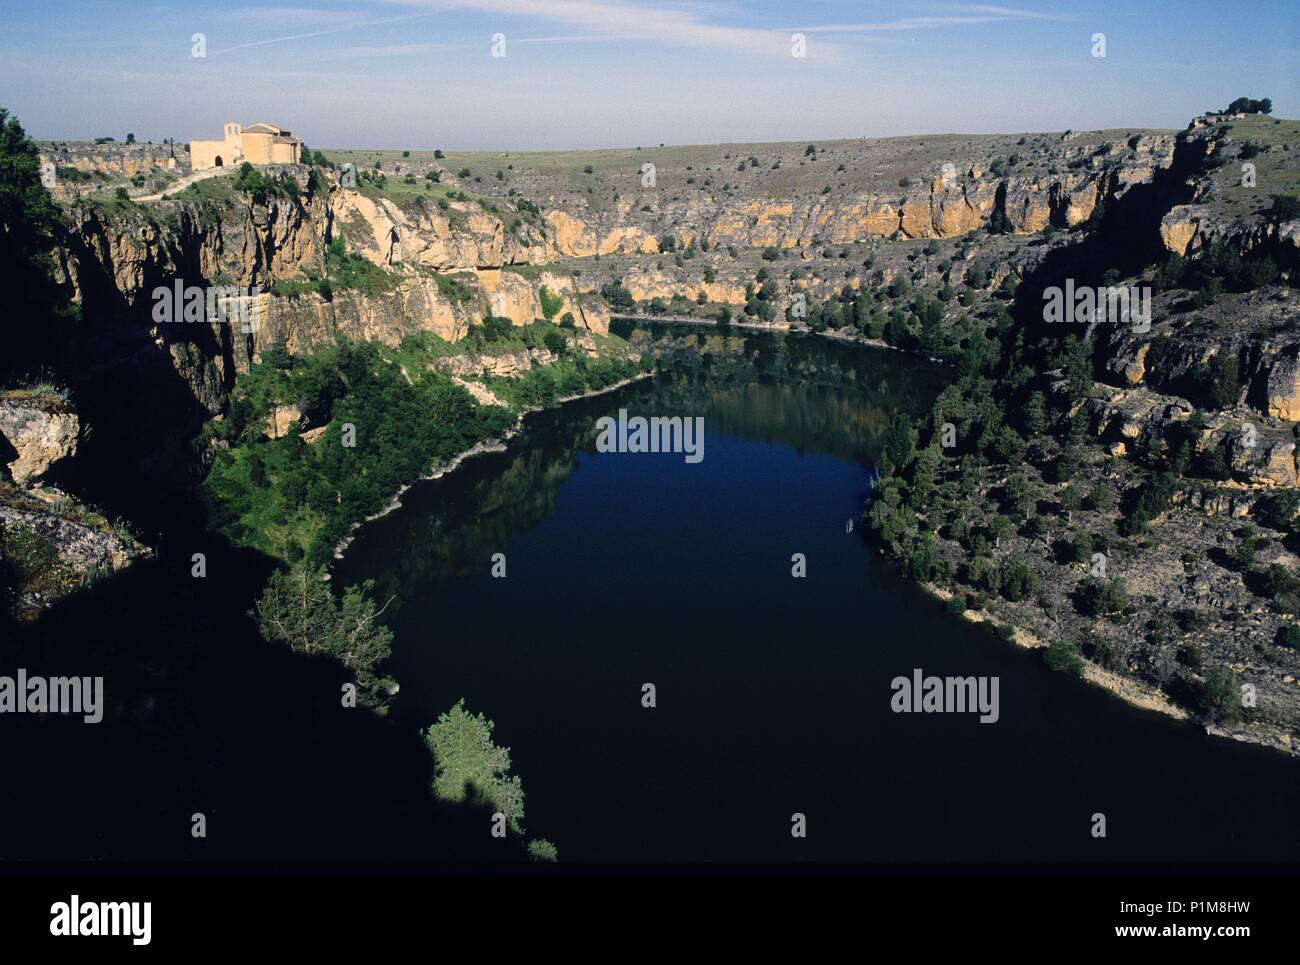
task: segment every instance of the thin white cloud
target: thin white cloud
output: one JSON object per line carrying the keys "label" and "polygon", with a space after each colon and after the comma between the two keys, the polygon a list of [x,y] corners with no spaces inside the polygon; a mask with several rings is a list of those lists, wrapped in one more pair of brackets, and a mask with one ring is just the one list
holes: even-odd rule
{"label": "thin white cloud", "polygon": [[950,10],[949,14],[906,17],[887,21],[829,24],[820,24],[796,29],[806,33],[842,33],[887,32],[923,30],[1013,21],[1070,19],[1062,16],[1015,8],[990,5],[953,4],[939,5],[937,9]]}
{"label": "thin white cloud", "polygon": [[789,56],[790,37],[787,31],[722,25],[705,21],[696,9],[658,4],[636,4],[620,0],[463,0],[389,0],[402,6],[430,8],[440,11],[466,11],[512,18],[544,20],[593,31],[682,46],[720,49],[765,56]]}
{"label": "thin white cloud", "polygon": [[[414,43],[395,45],[355,45],[335,51],[329,51],[329,56],[391,56],[426,53],[447,50],[487,50],[489,42],[486,38],[471,41]],[[638,39],[633,35],[591,34],[574,34],[536,37],[509,37],[509,45],[556,45],[589,44],[633,40]]]}
{"label": "thin white cloud", "polygon": [[434,16],[436,12],[431,12],[402,15],[378,20],[347,24],[320,30],[236,44],[223,49],[209,52],[210,57],[244,49],[291,41],[313,38],[340,33],[351,30]]}
{"label": "thin white cloud", "polygon": [[[643,4],[628,0],[384,0],[392,6],[422,8],[421,12],[331,26],[317,30],[239,43],[210,53],[217,56],[245,49],[314,38],[453,12],[464,12],[503,17],[503,33],[519,18],[555,23],[593,33],[539,38],[520,37],[516,43],[535,44],[585,43],[637,40],[687,47],[700,47],[768,57],[789,57],[791,32],[807,34],[857,34],[902,32],[1002,22],[1061,18],[1029,10],[985,4],[952,4],[937,6],[952,13],[900,18],[888,21],[820,24],[791,28],[758,28],[723,24],[704,19],[706,15],[726,12],[728,8],[713,4],[684,5],[668,0]],[[466,47],[466,43],[438,42],[425,45],[376,46],[376,53],[414,49],[448,49]],[[323,18],[336,19],[339,13],[287,6],[278,10],[294,20],[317,13]],[[835,60],[845,49],[825,40],[818,47],[819,57]]]}
{"label": "thin white cloud", "polygon": [[205,16],[210,16],[219,20],[246,23],[261,23],[266,22],[282,24],[287,21],[311,20],[317,23],[331,21],[338,22],[357,19],[356,10],[336,10],[308,7],[260,7],[237,9],[219,9],[211,11],[204,11]]}

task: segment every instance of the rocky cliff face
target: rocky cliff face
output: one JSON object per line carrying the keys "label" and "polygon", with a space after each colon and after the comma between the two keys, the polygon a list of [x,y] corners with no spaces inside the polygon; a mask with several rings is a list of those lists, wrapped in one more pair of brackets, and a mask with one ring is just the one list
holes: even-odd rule
{"label": "rocky cliff face", "polygon": [[994,217],[1004,218],[1012,233],[1036,233],[1050,224],[1069,228],[1088,220],[1098,204],[1124,195],[1132,186],[1150,183],[1157,172],[1172,165],[1177,140],[1168,134],[1136,137],[1132,147],[1111,145],[1080,158],[1081,149],[1063,148],[1056,157],[1063,163],[1082,161],[1078,169],[1052,174],[1037,169],[1025,174],[996,175],[978,165],[930,171],[923,182],[889,193],[865,191],[786,199],[732,198],[724,194],[668,201],[648,211],[636,207],[636,199],[624,198],[611,209],[595,213],[583,206],[549,211],[547,218],[554,231],[554,250],[567,257],[658,252],[658,237],[671,233],[680,244],[786,248],[863,242],[883,238],[949,238],[987,226]]}
{"label": "rocky cliff face", "polygon": [[148,554],[123,524],[114,525],[103,515],[48,484],[48,477],[56,467],[63,470],[76,461],[82,425],[76,408],[59,395],[44,391],[22,391],[0,394],[0,620],[10,613],[23,619],[34,618],[55,601]]}
{"label": "rocky cliff face", "polygon": [[287,278],[308,269],[323,271],[324,242],[330,214],[326,199],[319,195],[307,195],[297,202],[277,198],[264,206],[185,201],[163,202],[156,205],[110,209],[80,204],[67,209],[67,235],[58,253],[61,267],[75,299],[83,302],[87,313],[109,315],[109,323],[122,321],[135,308],[147,319],[156,286],[171,286],[177,278],[187,285],[228,285],[269,289],[274,279]]}
{"label": "rocky cliff face", "polygon": [[[765,270],[778,286],[771,300],[783,321],[795,291],[819,302],[848,287],[888,285],[902,273],[915,285],[969,285],[979,260],[978,298],[1026,272],[1061,240],[1029,236],[1077,226],[1138,196],[1156,200],[1150,231],[1173,250],[1194,254],[1219,237],[1242,249],[1300,239],[1300,226],[1272,225],[1257,217],[1222,215],[1224,189],[1199,170],[1207,157],[1237,158],[1238,142],[1202,126],[1177,134],[1128,132],[837,142],[813,153],[794,145],[700,148],[682,155],[629,153],[616,167],[569,177],[521,155],[496,179],[460,179],[451,191],[415,180],[437,164],[414,161],[402,185],[343,188],[324,169],[267,168],[267,178],[291,174],[306,191],[278,192],[256,205],[225,174],[155,202],[69,205],[58,260],[62,276],[84,311],[87,367],[106,382],[170,385],[142,402],[129,418],[171,421],[178,439],[203,419],[223,411],[233,380],[273,344],[301,354],[342,337],[396,344],[408,334],[428,331],[455,342],[487,313],[524,325],[544,315],[542,288],[561,301],[552,321],[571,315],[578,329],[606,333],[610,312],[599,291],[615,280],[639,303],[661,298],[675,306],[744,306]],[[1105,362],[1120,384],[1179,395],[1178,382],[1205,360],[1200,334],[1170,330],[1156,333],[1180,349],[1152,352],[1157,339],[1108,336]],[[1300,413],[1300,343],[1281,332],[1241,339],[1250,381],[1241,403],[1279,420]],[[162,323],[153,317],[155,291],[177,283],[237,286],[246,325]],[[335,274],[328,251],[334,240],[380,273],[360,281]],[[658,159],[660,186],[647,188],[637,174],[642,156]],[[961,239],[933,252],[886,241]],[[1269,147],[1270,164],[1293,160]],[[1180,186],[1185,169],[1201,172]],[[496,193],[470,198],[465,189]]]}
{"label": "rocky cliff face", "polygon": [[390,198],[374,198],[355,191],[334,190],[329,199],[330,230],[340,233],[362,254],[376,264],[386,267],[401,265],[417,266],[443,272],[496,268],[509,264],[542,264],[553,260],[554,250],[539,227],[526,220],[514,218],[512,211],[490,213],[472,202],[449,201],[445,210],[421,198],[403,208]]}
{"label": "rocky cliff face", "polygon": [[0,397],[0,460],[7,462],[8,472],[15,483],[22,485],[38,480],[56,463],[75,454],[79,435],[79,420],[73,407],[56,398],[25,396]]}
{"label": "rocky cliff face", "polygon": [[[555,252],[540,224],[522,219],[506,208],[493,213],[472,202],[399,204],[323,184],[296,199],[277,197],[260,206],[239,197],[228,201],[172,200],[131,207],[76,205],[68,210],[66,235],[57,254],[61,272],[97,340],[93,366],[105,369],[158,349],[207,416],[220,412],[233,379],[267,347],[281,342],[292,352],[306,352],[342,337],[396,344],[406,335],[428,330],[454,342],[489,311],[523,325],[543,316],[539,290],[544,286],[559,298],[578,326],[602,333],[608,330],[608,311],[599,298],[580,291],[569,274],[559,271],[513,272],[501,267],[551,262]],[[172,290],[177,283],[187,286],[231,286],[246,293],[232,303],[248,314],[243,325],[158,322],[154,315],[157,289]],[[302,280],[326,277],[326,245],[333,238],[344,238],[347,250],[384,270],[386,283],[371,289],[309,285]],[[286,294],[272,294],[285,281],[298,281]]]}
{"label": "rocky cliff face", "polygon": [[1294,264],[1300,251],[1300,219],[1274,220],[1262,215],[1271,197],[1269,188],[1285,187],[1297,163],[1292,145],[1284,143],[1260,145],[1252,138],[1260,135],[1260,120],[1252,118],[1240,133],[1236,128],[1210,126],[1200,117],[1179,137],[1183,151],[1202,160],[1201,168],[1188,182],[1190,202],[1173,206],[1160,221],[1160,237],[1169,251],[1182,256],[1196,256],[1217,242],[1242,255],[1265,245],[1280,250],[1283,263]]}

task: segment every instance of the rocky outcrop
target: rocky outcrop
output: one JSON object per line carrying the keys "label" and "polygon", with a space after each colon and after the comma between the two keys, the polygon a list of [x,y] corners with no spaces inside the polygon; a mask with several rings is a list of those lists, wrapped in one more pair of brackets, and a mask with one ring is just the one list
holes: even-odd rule
{"label": "rocky outcrop", "polygon": [[1293,344],[1275,354],[1273,362],[1264,378],[1266,389],[1266,402],[1268,414],[1277,418],[1295,421],[1300,419],[1300,344]]}
{"label": "rocky outcrop", "polygon": [[140,555],[140,548],[116,535],[49,512],[0,503],[0,527],[27,530],[53,546],[64,563],[83,571],[95,565],[107,566],[113,569],[123,568]]}
{"label": "rocky outcrop", "polygon": [[[1236,484],[1250,488],[1269,488],[1279,486],[1296,486],[1300,480],[1296,441],[1289,425],[1262,418],[1246,409],[1208,415],[1193,442],[1194,454],[1201,455],[1220,449],[1224,450]],[[1092,432],[1101,440],[1118,446],[1116,453],[1125,454],[1137,443],[1149,446],[1154,439],[1171,445],[1176,441],[1174,428],[1192,415],[1196,408],[1188,400],[1139,389],[1114,389],[1086,401],[1085,408]]]}
{"label": "rocky outcrop", "polygon": [[79,421],[75,408],[55,398],[19,396],[0,399],[0,458],[5,458],[10,476],[17,484],[24,485],[39,479],[57,462],[75,454],[79,435]]}
{"label": "rocky outcrop", "polygon": [[1277,236],[1277,228],[1260,218],[1222,215],[1211,204],[1186,204],[1173,207],[1161,220],[1159,229],[1162,241],[1169,251],[1184,256],[1192,256],[1217,242],[1240,254],[1246,254],[1263,245],[1271,243]]}
{"label": "rocky outcrop", "polygon": [[299,406],[295,404],[277,405],[267,417],[266,435],[272,439],[281,439],[297,428],[303,414]]}
{"label": "rocky outcrop", "polygon": [[61,272],[77,300],[89,301],[88,310],[120,316],[123,308],[138,308],[146,316],[153,305],[155,288],[173,286],[178,279],[185,286],[221,285],[269,290],[274,281],[310,271],[323,275],[324,239],[329,212],[321,195],[304,195],[298,202],[278,197],[264,206],[245,204],[222,208],[189,201],[168,201],[145,207],[112,211],[82,204],[68,209],[67,234],[58,254]]}
{"label": "rocky outcrop", "polygon": [[[459,380],[469,380],[493,377],[516,378],[536,367],[551,365],[557,361],[556,355],[548,349],[539,347],[509,352],[488,352],[461,354],[444,357],[430,364],[430,369],[449,375]],[[574,349],[594,359],[601,354],[592,333],[577,331],[571,334]],[[636,352],[624,351],[624,357],[631,359],[636,358]]]}
{"label": "rocky outcrop", "polygon": [[621,220],[628,215],[625,204],[624,210],[609,218],[587,218],[556,207],[547,213],[546,219],[552,230],[555,250],[560,254],[572,257],[582,257],[618,253],[653,253],[659,250],[658,240],[644,228],[629,226]]}
{"label": "rocky outcrop", "polygon": [[439,271],[460,271],[511,264],[542,263],[552,260],[553,250],[538,226],[521,219],[506,220],[502,214],[488,212],[474,202],[448,201],[445,209],[432,201],[421,198],[404,207],[387,198],[373,198],[356,191],[338,189],[331,193],[329,205],[333,231],[344,236],[351,247],[381,267],[390,268],[400,265],[418,266]]}
{"label": "rocky outcrop", "polygon": [[113,526],[101,515],[56,489],[36,487],[22,490],[0,482],[0,565],[6,567],[10,580],[0,604],[21,620],[33,620],[58,600],[152,553],[135,539],[123,525]]}
{"label": "rocky outcrop", "polygon": [[495,354],[456,355],[440,359],[429,366],[434,370],[460,378],[472,378],[493,377],[514,378],[525,373],[535,366],[549,365],[555,361],[553,354],[545,349],[532,349],[523,351]]}

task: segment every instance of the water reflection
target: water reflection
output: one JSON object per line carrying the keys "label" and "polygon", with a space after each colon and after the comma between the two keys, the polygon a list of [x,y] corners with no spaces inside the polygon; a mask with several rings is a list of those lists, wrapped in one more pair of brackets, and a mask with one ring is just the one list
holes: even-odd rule
{"label": "water reflection", "polygon": [[509,536],[537,525],[553,511],[558,490],[578,466],[580,457],[595,454],[596,420],[624,408],[633,416],[704,416],[707,432],[826,454],[868,466],[874,462],[887,421],[895,411],[923,412],[941,384],[940,374],[929,364],[900,353],[869,350],[806,336],[739,332],[715,332],[688,326],[638,328],[625,324],[615,330],[656,360],[656,377],[622,389],[527,417],[524,430],[503,451],[474,458],[443,479],[421,483],[402,496],[403,508],[363,528],[334,572],[341,585],[374,578],[377,598],[393,600],[387,613],[445,581],[468,574],[503,549]]}

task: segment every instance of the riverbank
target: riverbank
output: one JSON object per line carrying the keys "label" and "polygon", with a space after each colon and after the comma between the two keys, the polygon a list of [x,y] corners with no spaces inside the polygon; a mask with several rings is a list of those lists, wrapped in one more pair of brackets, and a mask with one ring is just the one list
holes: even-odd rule
{"label": "riverbank", "polygon": [[558,398],[553,406],[535,406],[522,410],[518,415],[514,426],[500,436],[479,442],[435,468],[415,482],[402,485],[384,509],[353,525],[344,539],[333,550],[333,559],[338,560],[342,559],[347,548],[355,539],[357,532],[366,524],[382,518],[402,507],[401,496],[419,482],[436,480],[445,477],[476,456],[505,451],[509,442],[523,430],[523,422],[527,415],[613,392],[654,376],[654,372],[644,372],[601,388]]}
{"label": "riverbank", "polygon": [[[807,334],[827,338],[842,343],[903,352],[907,350],[891,345],[883,340],[851,336],[831,331],[817,332],[807,329],[793,329],[788,324],[778,323],[767,324],[733,321],[723,324],[713,319],[677,316],[612,315],[611,321],[626,321],[638,323],[667,324],[689,324],[725,331],[730,328],[773,334]],[[941,364],[940,360],[931,358],[931,361]]]}
{"label": "riverbank", "polygon": [[[951,618],[843,526],[862,504],[862,461],[887,413],[925,411],[943,374],[892,354],[858,353],[825,340],[733,337],[705,365],[672,343],[705,341],[687,329],[661,335],[663,376],[613,395],[529,418],[506,454],[479,462],[404,498],[404,510],[364,531],[333,570],[339,586],[374,580],[376,598],[401,601],[386,613],[396,638],[387,671],[402,682],[402,720],[421,721],[461,695],[497,718],[529,790],[531,818],[574,859],[781,857],[787,834],[770,808],[740,809],[743,817],[680,830],[699,786],[721,787],[741,802],[779,793],[824,828],[819,857],[983,859],[992,854],[1084,861],[1097,843],[1087,832],[1087,815],[1097,808],[1126,833],[1107,844],[1113,856],[1142,861],[1172,853],[1207,860],[1225,849],[1267,849],[1293,811],[1291,795],[1261,803],[1248,787],[1285,787],[1293,762],[1205,736],[1167,716],[1136,711],[987,638],[985,629]],[[593,420],[620,405],[643,415],[700,414],[711,434],[704,472],[678,459],[590,456]],[[1000,679],[999,724],[981,727],[969,714],[895,715],[887,681],[914,669]],[[858,825],[874,777],[884,771],[903,775],[907,793],[891,796],[878,817],[901,830],[887,845]],[[548,611],[619,629],[619,640],[538,623],[539,602]],[[671,702],[672,730],[637,702],[642,680]],[[673,614],[651,618],[664,599],[689,600],[689,631],[676,633]],[[970,787],[975,811],[945,812],[943,788]],[[1185,839],[1210,812],[1234,841]],[[809,580],[792,579],[784,546],[807,555]],[[499,551],[509,556],[509,579],[491,578],[488,560]],[[795,762],[774,778],[768,765],[774,752]],[[593,773],[592,754],[614,763]],[[869,768],[835,766],[844,760],[873,762]],[[1096,803],[1079,817],[1079,794]]]}
{"label": "riverbank", "polygon": [[[968,600],[980,598],[983,605],[960,613],[969,622],[998,626],[1000,636],[1025,649],[1042,649],[1055,642],[1078,641],[1081,679],[1138,708],[1196,724],[1208,734],[1300,756],[1300,743],[1294,730],[1279,720],[1299,686],[1296,675],[1273,662],[1265,671],[1255,670],[1239,652],[1260,652],[1272,634],[1267,630],[1252,631],[1250,626],[1276,623],[1278,618],[1243,590],[1234,600],[1233,618],[1223,627],[1215,626],[1202,610],[1181,606],[1183,571],[1187,566],[1196,591],[1204,595],[1206,563],[1187,553],[1186,546],[1222,542],[1233,527],[1230,520],[1166,518],[1158,522],[1166,537],[1127,542],[1110,548],[1109,563],[1130,595],[1125,612],[1093,617],[1079,611],[1080,594],[1091,584],[1086,567],[1058,566],[1053,560],[1054,547],[1100,528],[1094,514],[1077,509],[1078,520],[1055,540],[1026,538],[1015,531],[1002,537],[1001,552],[993,550],[994,570],[1013,562],[1027,563],[1034,574],[1032,594],[1013,602],[995,593],[974,592],[962,583],[969,578],[964,547],[944,535],[952,524],[947,520],[934,521],[932,551],[955,576],[953,589],[930,581],[912,580],[927,593],[947,603],[959,595]],[[1129,668],[1136,657],[1155,635],[1167,632],[1174,636],[1167,647],[1175,656],[1168,664],[1136,663],[1151,675],[1161,674],[1191,700],[1216,667],[1222,667],[1242,690],[1243,721],[1195,710]],[[1216,637],[1217,651],[1203,641]],[[1138,599],[1152,607],[1143,614]],[[1232,642],[1239,636],[1242,642],[1235,651]],[[1175,629],[1161,630],[1168,619]]]}
{"label": "riverbank", "polygon": [[[1091,444],[1084,452],[1084,467],[1072,485],[1050,484],[1025,467],[1031,478],[1029,505],[1048,506],[1032,515],[1042,527],[1021,532],[1015,525],[985,550],[997,571],[1017,560],[1032,570],[1033,596],[1013,603],[995,591],[975,591],[957,578],[972,560],[967,548],[951,537],[949,512],[928,521],[924,528],[932,534],[934,552],[954,581],[949,590],[927,581],[912,580],[937,597],[949,601],[956,593],[984,601],[987,608],[967,609],[962,615],[970,622],[989,622],[1003,628],[1001,636],[1032,650],[1056,641],[1074,642],[1080,651],[1081,679],[1138,708],[1183,721],[1195,720],[1208,733],[1300,755],[1300,740],[1285,722],[1292,718],[1300,676],[1273,661],[1266,642],[1278,632],[1279,617],[1234,573],[1212,572],[1213,548],[1233,541],[1239,524],[1226,517],[1168,514],[1152,524],[1164,537],[1101,540],[1107,531],[1113,534],[1122,516],[1118,508],[1079,507],[1068,513],[1050,512],[1067,488],[1077,490],[1085,481],[1117,492],[1142,486],[1135,469],[1118,460],[1108,473],[1099,473],[1106,455]],[[1093,540],[1108,554],[1113,577],[1127,578],[1136,608],[1139,593],[1150,617],[1132,611],[1123,619],[1080,613],[1077,594],[1086,587],[1087,567],[1062,565],[1061,547],[1078,539]],[[1214,713],[1192,710],[1146,676],[1167,681],[1188,699],[1195,698],[1216,666],[1255,688],[1260,705],[1243,701],[1245,721],[1229,722]],[[986,502],[990,490],[1000,491],[1017,467],[995,468],[975,505],[951,492],[948,504],[972,511],[970,524],[986,527],[1007,508],[997,499]],[[1286,564],[1289,558],[1281,543],[1259,550],[1261,560]],[[1163,665],[1137,655],[1152,649],[1151,638],[1167,640]],[[1225,600],[1221,625],[1205,609],[1207,591]],[[878,347],[873,340],[824,332],[815,334],[845,344]],[[783,333],[789,327],[738,323],[734,328]],[[694,324],[726,330],[710,320],[670,318],[661,322]],[[662,323],[654,316],[618,316],[634,324]],[[940,478],[951,475],[940,463]]]}

